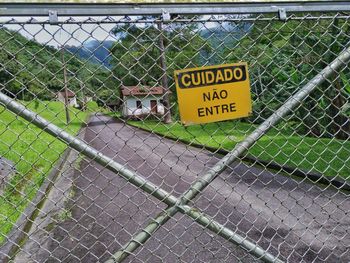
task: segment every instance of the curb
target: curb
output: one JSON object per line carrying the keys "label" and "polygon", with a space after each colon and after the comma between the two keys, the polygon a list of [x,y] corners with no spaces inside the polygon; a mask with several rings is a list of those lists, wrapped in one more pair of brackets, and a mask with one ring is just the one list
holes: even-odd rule
{"label": "curb", "polygon": [[[336,176],[325,176],[319,173],[314,172],[310,171],[306,171],[302,169],[279,164],[275,162],[271,161],[266,161],[258,159],[250,155],[246,155],[246,156],[239,158],[243,161],[250,163],[259,165],[261,167],[271,169],[275,171],[281,171],[288,174],[301,178],[306,178],[310,180],[327,186],[332,185],[341,190],[350,191],[350,182]],[[151,133],[155,134],[161,137],[185,144],[196,148],[205,149],[213,153],[216,153],[221,155],[225,155],[229,153],[229,151],[224,149],[207,146],[196,143],[186,141],[182,139],[176,138],[153,131]],[[151,132],[144,128],[135,126],[125,122],[128,125],[149,133]]]}
{"label": "curb", "polygon": [[[6,240],[0,248],[0,262],[9,262],[16,254],[26,240],[28,238],[29,238],[28,234],[35,219],[39,211],[44,204],[53,186],[61,173],[62,169],[65,165],[67,160],[73,149],[67,145],[67,147],[43,183],[38,190],[36,195],[32,201],[28,201],[30,202],[22,213],[22,214],[13,226],[12,229],[7,236]],[[84,136],[85,132],[86,125],[91,117],[90,114],[77,133],[76,136]]]}

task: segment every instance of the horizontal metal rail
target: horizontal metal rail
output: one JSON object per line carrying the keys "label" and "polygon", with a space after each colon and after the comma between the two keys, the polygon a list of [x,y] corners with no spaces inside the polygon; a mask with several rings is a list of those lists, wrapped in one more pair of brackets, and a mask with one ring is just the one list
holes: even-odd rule
{"label": "horizontal metal rail", "polygon": [[[169,20],[165,20],[157,18],[153,19],[136,18],[124,19],[117,17],[103,16],[105,17],[75,17],[72,20],[71,17],[58,17],[57,24],[70,24],[75,25],[79,23],[90,24],[94,25],[99,24],[127,24],[148,23],[152,24],[160,21],[164,24],[177,23],[198,23],[215,22],[219,23],[224,22],[244,22],[267,21],[276,21],[280,19],[276,16],[277,17],[268,17],[236,16],[232,15],[232,17],[227,15],[223,18],[215,18],[211,19],[199,18],[194,20],[186,18],[177,18]],[[28,19],[23,17],[14,19],[13,17],[0,17],[0,24],[16,25],[19,24],[27,24],[34,25],[51,24],[50,20],[45,17],[37,17]],[[288,16],[288,21],[294,20],[296,21],[317,20],[321,19],[317,16],[292,16]],[[341,15],[328,15],[322,16],[322,20],[338,18],[339,19],[349,19],[350,15],[343,14]]]}
{"label": "horizontal metal rail", "polygon": [[161,15],[165,12],[172,14],[180,14],[187,15],[196,14],[198,15],[209,14],[213,15],[218,14],[241,14],[272,13],[278,12],[282,9],[286,12],[320,12],[324,11],[331,12],[337,12],[350,11],[350,6],[348,1],[315,1],[271,2],[267,1],[265,2],[248,2],[244,3],[240,2],[228,3],[155,3],[137,3],[123,4],[117,3],[113,4],[61,3],[5,3],[0,3],[0,16],[48,16],[50,11],[56,11],[58,16],[102,16],[125,15]]}

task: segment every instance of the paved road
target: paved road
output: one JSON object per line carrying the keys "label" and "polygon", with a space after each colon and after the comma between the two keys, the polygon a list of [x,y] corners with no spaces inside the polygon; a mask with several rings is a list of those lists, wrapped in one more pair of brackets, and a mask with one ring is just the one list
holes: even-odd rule
{"label": "paved road", "polygon": [[[350,262],[350,219],[349,214],[350,208],[349,195],[332,188],[323,189],[313,184],[302,182],[242,163],[236,163],[218,178],[195,200],[193,205],[202,209],[221,223],[256,242],[273,254],[288,262]],[[83,159],[78,166],[73,176],[74,198],[67,204],[73,215],[59,222],[46,237],[47,250],[40,258],[33,255],[29,258],[41,261],[45,258],[49,262],[89,262],[104,261],[152,218],[165,207],[162,203],[137,189],[129,183],[90,160]],[[86,131],[85,140],[107,155],[135,170],[149,180],[177,196],[184,192],[195,179],[217,161],[218,157],[206,151],[186,146],[125,125],[109,117],[98,115],[91,119]],[[184,215],[177,214],[142,247],[129,257],[127,261],[136,262],[257,262],[249,254],[207,230],[205,230]]]}

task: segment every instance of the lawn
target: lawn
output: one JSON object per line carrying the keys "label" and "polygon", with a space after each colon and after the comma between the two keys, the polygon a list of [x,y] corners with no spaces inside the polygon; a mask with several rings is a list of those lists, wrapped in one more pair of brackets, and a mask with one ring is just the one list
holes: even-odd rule
{"label": "lawn", "polygon": [[[297,134],[282,124],[271,130],[264,136],[249,150],[248,154],[265,161],[273,161],[279,164],[293,167],[297,167],[307,171],[314,171],[329,176],[340,176],[344,179],[350,180],[350,166],[345,164],[350,162],[350,142],[334,139],[316,138],[301,136]],[[258,126],[238,121],[229,121],[184,127],[178,122],[167,125],[157,121],[146,120],[148,121],[129,121],[129,124],[162,134],[174,138],[178,138],[184,140],[189,143],[196,143],[208,146],[230,150],[239,142],[254,130]]]}
{"label": "lawn", "polygon": [[[33,199],[38,189],[65,149],[66,145],[58,140],[20,118],[11,113],[0,105],[0,155],[12,161],[15,165],[17,173],[11,178],[10,183],[5,189],[0,199],[0,243],[3,242],[6,235],[8,233],[27,205],[29,201]],[[22,102],[32,110],[38,113],[43,117],[72,134],[76,134],[79,130],[89,113],[97,109],[95,103],[89,103],[88,109],[85,113],[71,107],[70,111],[71,123],[68,125],[65,124],[65,113],[63,104],[60,102],[45,102],[33,101],[31,102]]]}

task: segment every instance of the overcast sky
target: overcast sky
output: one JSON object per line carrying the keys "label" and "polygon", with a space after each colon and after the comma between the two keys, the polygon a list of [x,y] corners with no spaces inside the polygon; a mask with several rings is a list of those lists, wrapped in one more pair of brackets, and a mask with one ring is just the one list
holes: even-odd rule
{"label": "overcast sky", "polygon": [[6,25],[6,27],[10,29],[18,32],[24,36],[30,39],[34,39],[39,42],[48,45],[52,46],[57,47],[64,45],[71,45],[78,46],[87,41],[94,39],[101,41],[108,40],[116,40],[111,33],[111,31],[115,24],[103,24],[99,25],[93,24],[85,24],[81,25],[73,24],[66,24],[62,26],[52,25],[47,24],[43,25],[38,25],[32,24],[30,25]]}
{"label": "overcast sky", "polygon": [[[39,24],[14,24],[6,25],[7,28],[18,32],[29,39],[34,39],[40,43],[56,47],[59,47],[63,45],[67,45],[80,46],[81,44],[93,39],[101,41],[110,40],[116,41],[116,39],[110,31],[117,25],[115,23],[105,24],[65,24],[61,25]],[[206,22],[204,27],[209,28],[217,26],[219,24],[212,22]],[[16,18],[16,22],[26,21],[27,18],[22,18]],[[7,21],[12,19],[7,17],[2,17],[0,21]],[[104,19],[104,17],[94,17],[95,20],[100,21]],[[79,21],[83,21],[87,19],[87,17],[79,17]],[[42,18],[33,18],[39,21],[46,21]],[[113,20],[118,21],[121,17],[114,17]],[[208,19],[210,16],[203,16],[202,19]],[[68,18],[61,17],[63,21]],[[141,26],[143,24],[137,24]]]}

